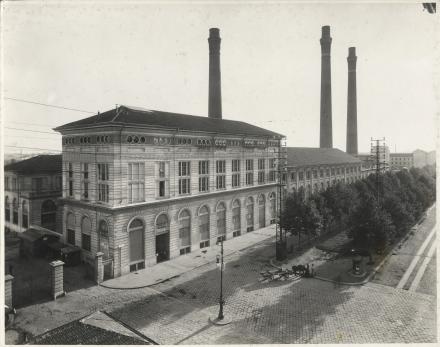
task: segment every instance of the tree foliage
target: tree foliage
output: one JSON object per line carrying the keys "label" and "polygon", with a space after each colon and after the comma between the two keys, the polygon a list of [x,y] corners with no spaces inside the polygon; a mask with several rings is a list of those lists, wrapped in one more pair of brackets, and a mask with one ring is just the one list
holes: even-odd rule
{"label": "tree foliage", "polygon": [[[382,174],[378,177],[374,174],[350,184],[339,183],[306,199],[303,190],[288,195],[282,215],[282,226],[289,232],[295,235],[311,235],[339,230],[347,230],[357,246],[364,248],[382,248],[396,237],[405,233],[435,200],[435,170],[431,167],[426,167],[422,169],[414,168],[397,172],[389,172]],[[377,178],[380,183],[380,192],[377,191]]]}

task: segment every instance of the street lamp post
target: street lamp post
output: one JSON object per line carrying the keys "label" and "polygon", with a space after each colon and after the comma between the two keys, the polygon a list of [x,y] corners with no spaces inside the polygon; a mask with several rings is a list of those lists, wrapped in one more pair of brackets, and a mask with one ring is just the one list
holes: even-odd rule
{"label": "street lamp post", "polygon": [[222,326],[231,323],[231,319],[229,318],[225,318],[224,315],[223,310],[225,302],[224,303],[223,294],[223,282],[224,260],[224,255],[223,240],[223,236],[220,241],[221,251],[220,250],[220,255],[217,255],[217,265],[220,265],[220,289],[219,308],[219,312],[216,318],[209,318],[210,322],[216,325]]}
{"label": "street lamp post", "polygon": [[221,260],[220,271],[220,297],[219,301],[220,307],[219,309],[218,320],[222,320],[224,319],[223,310],[224,301],[223,298],[223,273],[224,267],[223,248],[223,236],[221,239],[221,257],[220,262]]}

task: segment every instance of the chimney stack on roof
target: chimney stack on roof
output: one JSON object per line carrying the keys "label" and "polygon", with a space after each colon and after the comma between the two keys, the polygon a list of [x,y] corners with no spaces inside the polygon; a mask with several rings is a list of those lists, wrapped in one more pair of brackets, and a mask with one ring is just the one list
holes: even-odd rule
{"label": "chimney stack on roof", "polygon": [[347,58],[348,66],[348,83],[347,106],[347,128],[346,151],[348,154],[357,155],[358,153],[357,125],[357,103],[356,80],[356,64],[357,58],[355,50],[355,47],[349,47],[349,54]]}
{"label": "chimney stack on roof", "polygon": [[221,90],[221,84],[220,61],[220,44],[221,40],[218,28],[210,28],[209,31],[210,35],[208,39],[209,47],[209,89],[208,112],[208,117],[213,118],[222,119]]}
{"label": "chimney stack on roof", "polygon": [[332,115],[331,92],[331,72],[330,51],[332,39],[330,36],[330,26],[322,26],[322,36],[320,40],[321,48],[321,94],[320,117],[320,148],[332,148]]}

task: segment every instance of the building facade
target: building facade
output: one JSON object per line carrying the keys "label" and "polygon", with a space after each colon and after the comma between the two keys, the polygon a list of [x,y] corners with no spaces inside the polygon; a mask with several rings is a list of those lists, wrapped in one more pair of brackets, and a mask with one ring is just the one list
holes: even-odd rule
{"label": "building facade", "polygon": [[414,167],[414,158],[413,153],[391,153],[390,156],[390,165],[392,170],[400,170],[404,168],[408,169]]}
{"label": "building facade", "polygon": [[80,121],[67,124],[56,129],[63,134],[63,191],[62,206],[64,242],[81,247],[83,260],[92,264],[98,251],[103,253],[106,276],[115,277],[213,245],[220,239],[229,239],[268,225],[275,220],[276,208],[276,158],[281,135],[241,122],[138,109],[121,106],[115,109]]}
{"label": "building facade", "polygon": [[288,193],[297,192],[300,188],[304,189],[306,198],[312,194],[324,190],[333,185],[339,182],[352,183],[361,178],[362,178],[362,161],[338,149],[332,148],[315,148],[293,147],[287,147],[287,176],[286,187]]}
{"label": "building facade", "polygon": [[11,231],[20,232],[26,231],[30,227],[40,227],[55,232],[61,232],[57,220],[57,200],[62,194],[62,159],[61,155],[41,155],[21,161],[9,164],[4,167],[4,176],[5,198],[4,204],[5,214],[5,232]]}

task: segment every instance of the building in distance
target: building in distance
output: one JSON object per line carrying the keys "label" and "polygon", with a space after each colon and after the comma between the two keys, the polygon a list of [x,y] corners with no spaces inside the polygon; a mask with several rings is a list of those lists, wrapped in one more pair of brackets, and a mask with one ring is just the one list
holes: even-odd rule
{"label": "building in distance", "polygon": [[322,191],[339,182],[346,183],[352,183],[363,177],[362,164],[361,160],[335,148],[318,148],[296,147],[287,147],[287,177],[286,186],[288,192],[297,192],[300,188],[304,189],[306,198],[315,193]]}
{"label": "building in distance", "polygon": [[57,200],[62,194],[62,159],[61,155],[40,155],[28,159],[8,164],[4,168],[5,204],[5,231],[25,232],[29,227],[42,228],[54,232],[61,232],[57,225]]}

